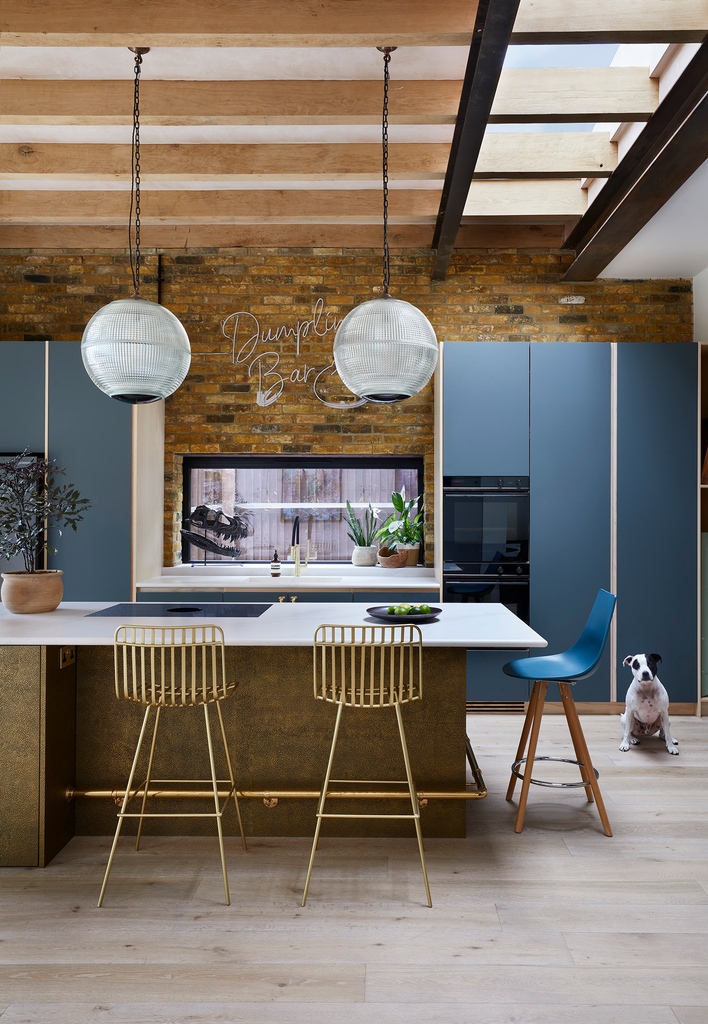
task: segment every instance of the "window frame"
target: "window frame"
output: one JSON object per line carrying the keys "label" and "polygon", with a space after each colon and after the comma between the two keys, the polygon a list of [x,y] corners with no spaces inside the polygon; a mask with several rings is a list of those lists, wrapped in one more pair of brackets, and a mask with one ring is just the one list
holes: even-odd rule
{"label": "window frame", "polygon": [[[191,469],[292,469],[369,469],[373,468],[417,470],[419,503],[418,508],[421,512],[424,507],[424,486],[425,468],[423,455],[392,456],[388,455],[352,456],[345,455],[247,454],[186,454],[182,456],[182,527],[191,513]],[[220,559],[206,564],[218,565],[245,564],[261,565],[267,564],[267,560],[254,560],[245,562],[241,557],[232,560]],[[189,542],[182,538],[181,545],[182,565],[204,565],[204,559],[190,560],[188,556]],[[419,564],[425,564],[424,539],[420,545]],[[330,565],[347,564],[346,560],[325,562]]]}

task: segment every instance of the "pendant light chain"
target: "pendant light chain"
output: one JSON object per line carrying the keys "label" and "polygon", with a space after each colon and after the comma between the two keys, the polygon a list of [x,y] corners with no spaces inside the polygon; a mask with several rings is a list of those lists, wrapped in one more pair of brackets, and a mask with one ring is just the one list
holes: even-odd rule
{"label": "pendant light chain", "polygon": [[[139,102],[140,77],[142,61],[142,54],[147,49],[135,48],[133,121],[131,151],[131,185],[130,208],[128,235],[129,256],[135,296],[140,294],[140,277],[141,263],[140,240],[140,216],[141,212],[140,203],[140,135]],[[132,244],[133,228],[135,240],[135,257]]]}
{"label": "pendant light chain", "polygon": [[389,114],[388,107],[390,74],[389,67],[391,58],[390,53],[393,48],[382,48],[384,64],[384,82],[382,120],[382,169],[383,205],[383,294],[388,296],[390,279],[390,259],[388,233],[388,146],[389,141],[388,132],[388,118]]}

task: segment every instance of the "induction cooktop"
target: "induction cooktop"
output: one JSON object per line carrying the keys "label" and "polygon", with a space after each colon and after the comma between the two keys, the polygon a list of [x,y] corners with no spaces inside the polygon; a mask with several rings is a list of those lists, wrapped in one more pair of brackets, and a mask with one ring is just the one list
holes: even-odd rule
{"label": "induction cooktop", "polygon": [[186,601],[178,604],[153,602],[131,603],[120,603],[98,611],[90,613],[85,617],[144,618],[177,618],[192,617],[212,619],[224,617],[260,617],[271,605],[267,603],[207,603]]}

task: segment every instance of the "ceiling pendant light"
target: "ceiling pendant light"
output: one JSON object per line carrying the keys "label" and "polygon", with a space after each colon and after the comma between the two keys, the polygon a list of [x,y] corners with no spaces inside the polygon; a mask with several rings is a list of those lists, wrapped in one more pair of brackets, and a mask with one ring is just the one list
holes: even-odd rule
{"label": "ceiling pendant light", "polygon": [[[140,249],[140,150],[139,87],[142,56],[150,48],[130,48],[135,55],[133,126],[131,153],[131,193],[128,238],[129,255],[134,291],[132,297],[111,302],[97,311],[87,324],[81,342],[82,359],[88,376],[99,389],[111,397],[132,404],[148,403],[168,397],[180,386],[188,371],[191,359],[189,339],[183,326],[176,316],[160,304],[144,299],[140,294],[141,254]],[[132,241],[134,228],[135,254]]]}
{"label": "ceiling pendant light", "polygon": [[384,55],[384,82],[382,128],[383,172],[383,229],[384,233],[383,296],[362,303],[347,314],[338,329],[334,339],[333,356],[337,371],[343,382],[355,395],[375,403],[393,403],[406,399],[419,392],[431,378],[437,362],[438,348],[434,329],[423,313],[410,303],[389,295],[390,267],[388,235],[388,102],[390,53],[396,47],[378,47]]}

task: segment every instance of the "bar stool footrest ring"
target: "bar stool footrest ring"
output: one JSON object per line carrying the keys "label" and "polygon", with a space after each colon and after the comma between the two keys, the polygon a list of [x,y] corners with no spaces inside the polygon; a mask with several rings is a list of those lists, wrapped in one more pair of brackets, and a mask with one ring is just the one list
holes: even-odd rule
{"label": "bar stool footrest ring", "polygon": [[[590,780],[583,780],[576,782],[553,782],[531,778],[530,784],[551,788],[571,788],[586,787],[591,785]],[[585,767],[583,763],[575,759],[546,756],[540,756],[533,759],[536,761],[544,761],[561,762],[575,765],[579,767]],[[513,763],[511,767],[512,773],[518,778],[523,780],[524,776],[519,770],[519,766],[526,762],[528,758],[521,758]],[[599,772],[593,768],[596,779],[599,779]]]}

